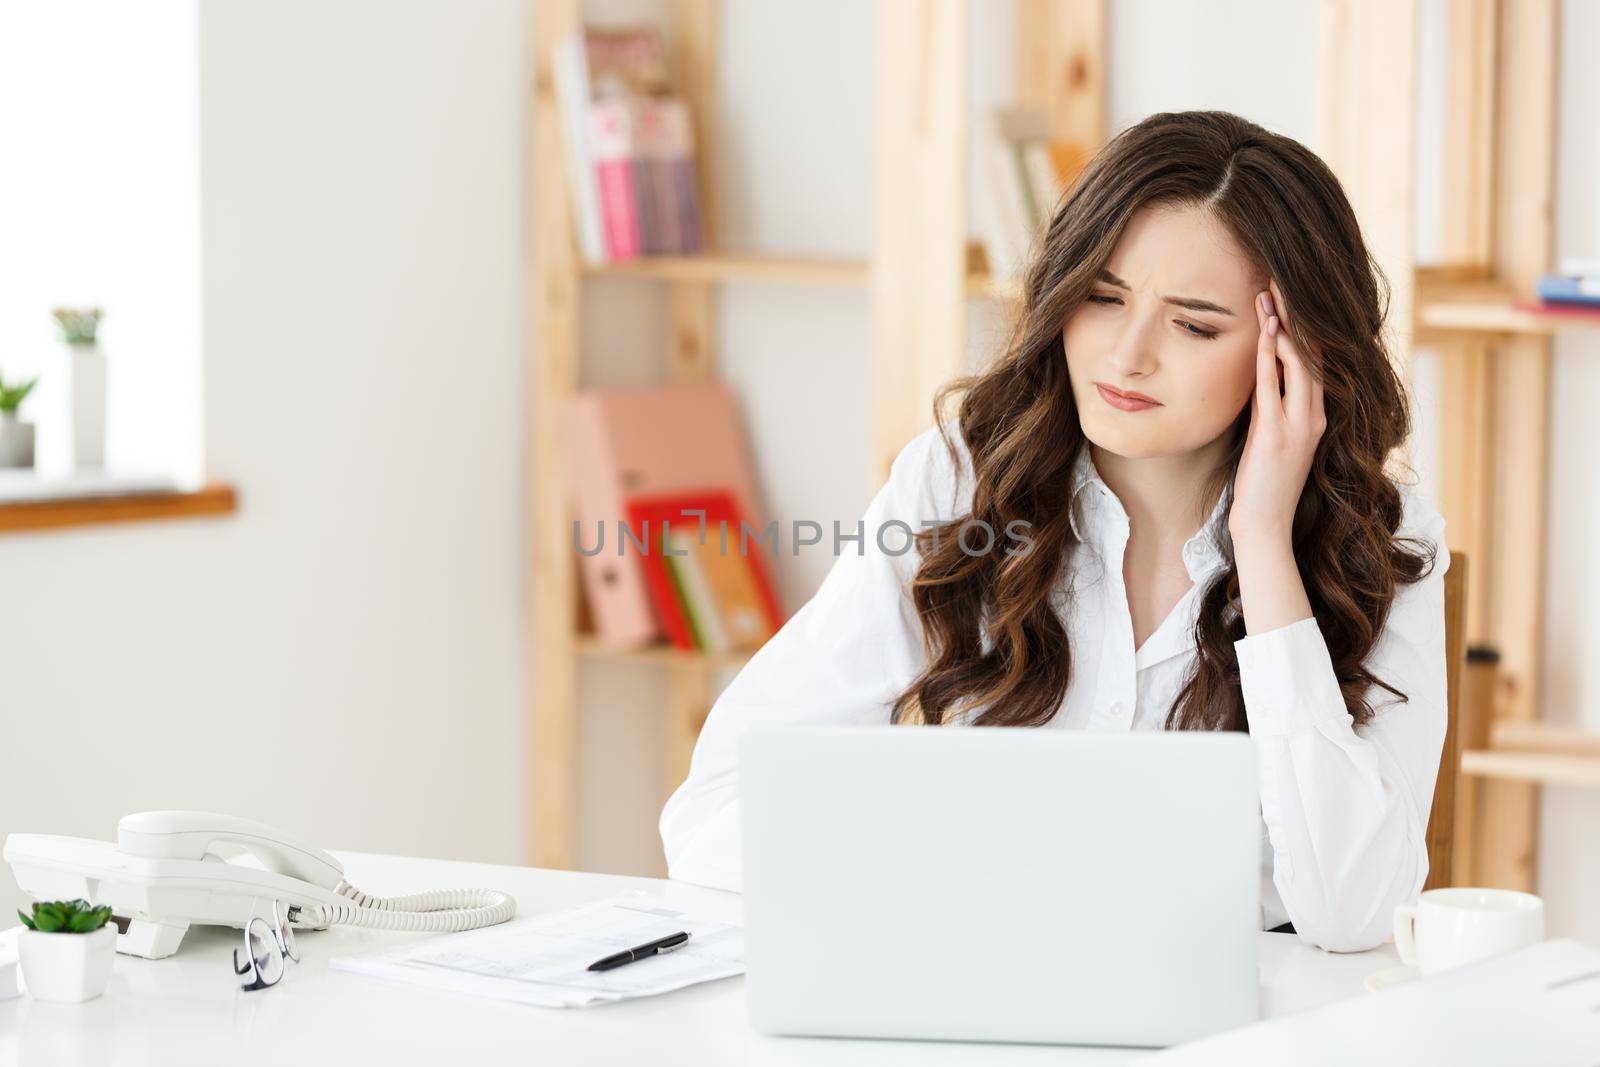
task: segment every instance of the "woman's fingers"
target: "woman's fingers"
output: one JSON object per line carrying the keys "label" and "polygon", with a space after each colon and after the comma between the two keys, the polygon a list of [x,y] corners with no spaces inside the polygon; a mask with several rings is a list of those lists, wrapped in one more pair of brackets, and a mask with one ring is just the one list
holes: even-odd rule
{"label": "woman's fingers", "polygon": [[1253,418],[1265,418],[1274,413],[1281,419],[1283,411],[1279,388],[1277,341],[1278,334],[1276,318],[1271,312],[1271,300],[1264,292],[1257,297],[1257,312],[1260,325],[1256,367],[1257,377]]}
{"label": "woman's fingers", "polygon": [[1269,292],[1279,316],[1280,325],[1278,351],[1285,368],[1285,410],[1288,417],[1314,434],[1320,434],[1324,424],[1323,388],[1312,373],[1307,361],[1283,324],[1286,318],[1284,300],[1275,280],[1269,280]]}
{"label": "woman's fingers", "polygon": [[1310,396],[1308,379],[1309,375],[1289,332],[1287,310],[1281,291],[1274,280],[1269,278],[1269,292],[1278,321],[1278,354],[1284,365],[1284,407],[1286,415],[1297,420],[1302,420],[1309,407]]}

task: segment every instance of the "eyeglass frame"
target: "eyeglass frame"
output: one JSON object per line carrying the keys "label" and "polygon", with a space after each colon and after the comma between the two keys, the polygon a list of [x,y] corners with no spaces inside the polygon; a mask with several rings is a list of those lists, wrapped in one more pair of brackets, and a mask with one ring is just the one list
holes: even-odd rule
{"label": "eyeglass frame", "polygon": [[[240,966],[238,959],[238,947],[233,950],[233,971],[237,976],[252,975],[251,980],[242,985],[244,992],[269,988],[281,981],[287,971],[289,962],[299,962],[300,956],[292,932],[292,923],[300,911],[299,906],[289,906],[285,917],[279,917],[279,902],[274,899],[272,907],[272,923],[259,916],[253,916],[243,929],[243,934],[247,963]],[[279,958],[280,968],[277,977],[269,982],[265,980],[262,967],[267,952],[276,952]],[[267,948],[261,957],[256,956],[252,950],[252,930],[258,922],[267,933],[260,939]]]}

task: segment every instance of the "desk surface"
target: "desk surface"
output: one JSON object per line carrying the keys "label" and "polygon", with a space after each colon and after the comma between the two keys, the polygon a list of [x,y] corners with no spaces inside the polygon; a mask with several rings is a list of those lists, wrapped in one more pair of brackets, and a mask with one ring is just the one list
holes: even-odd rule
{"label": "desk surface", "polygon": [[[390,946],[422,936],[337,927],[299,937],[302,960],[272,989],[245,993],[231,972],[230,954],[240,934],[218,928],[191,928],[177,955],[158,962],[118,955],[107,994],[85,1005],[55,1005],[21,998],[0,1002],[0,1064],[36,1065],[338,1064],[631,1062],[711,1067],[721,1064],[913,1064],[1128,1063],[1148,1053],[1140,1050],[1042,1046],[772,1038],[752,1032],[746,1021],[743,978],[728,979],[657,997],[580,1009],[541,1009],[418,990],[328,969],[328,958]],[[386,896],[432,888],[487,887],[512,892],[523,915],[563,909],[632,888],[649,887],[671,901],[730,918],[738,914],[738,896],[659,880],[346,853],[348,879],[366,892]],[[1334,955],[1306,947],[1291,935],[1262,933],[1260,954],[1264,1010],[1274,1016],[1362,993],[1364,976],[1396,963],[1392,945],[1364,954]]]}

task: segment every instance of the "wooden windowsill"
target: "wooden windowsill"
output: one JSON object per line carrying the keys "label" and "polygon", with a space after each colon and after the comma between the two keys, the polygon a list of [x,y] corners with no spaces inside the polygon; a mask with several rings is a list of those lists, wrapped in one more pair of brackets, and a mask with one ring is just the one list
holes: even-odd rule
{"label": "wooden windowsill", "polygon": [[172,492],[115,494],[28,501],[0,501],[0,533],[22,532],[108,523],[227,515],[236,511],[237,499],[233,487],[221,484],[209,484],[198,490]]}

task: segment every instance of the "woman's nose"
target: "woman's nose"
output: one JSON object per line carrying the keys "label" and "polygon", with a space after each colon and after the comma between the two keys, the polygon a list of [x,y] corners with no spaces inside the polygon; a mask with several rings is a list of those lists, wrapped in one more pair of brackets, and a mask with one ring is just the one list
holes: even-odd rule
{"label": "woman's nose", "polygon": [[1135,316],[1128,319],[1118,338],[1112,354],[1112,361],[1116,370],[1123,375],[1134,376],[1149,375],[1156,367],[1155,342],[1155,322],[1144,317]]}

